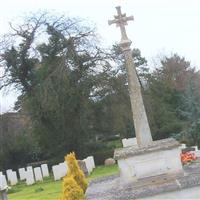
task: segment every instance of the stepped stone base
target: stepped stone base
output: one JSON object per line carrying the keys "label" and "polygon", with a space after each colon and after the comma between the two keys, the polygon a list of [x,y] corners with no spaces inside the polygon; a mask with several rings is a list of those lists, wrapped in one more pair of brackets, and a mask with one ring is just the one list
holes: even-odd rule
{"label": "stepped stone base", "polygon": [[171,138],[167,139],[154,141],[149,145],[144,147],[132,146],[119,149],[115,149],[114,158],[118,161],[118,165],[120,170],[120,176],[122,179],[122,181],[136,181],[140,179],[161,175],[166,175],[175,174],[179,175],[183,173],[182,164],[180,159],[180,155],[181,151],[179,147],[180,145],[175,139]]}
{"label": "stepped stone base", "polygon": [[179,200],[180,199],[192,199],[197,200],[200,196],[200,160],[198,159],[191,164],[183,167],[184,171],[184,175],[179,176],[171,174],[172,175],[160,175],[147,178],[140,179],[136,182],[133,180],[129,182],[123,182],[119,174],[112,176],[101,178],[91,181],[88,188],[86,192],[85,199],[88,200],[132,200],[136,199],[141,200],[169,199]]}

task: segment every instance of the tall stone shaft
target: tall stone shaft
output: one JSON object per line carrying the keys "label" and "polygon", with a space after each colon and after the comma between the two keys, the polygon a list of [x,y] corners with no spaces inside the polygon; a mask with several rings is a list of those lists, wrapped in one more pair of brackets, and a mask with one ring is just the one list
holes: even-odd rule
{"label": "tall stone shaft", "polygon": [[132,56],[131,49],[127,50],[123,50],[124,54],[126,63],[126,67],[128,79],[128,83],[130,99],[131,103],[133,118],[135,131],[138,145],[141,146],[145,146],[152,142],[152,138],[150,129],[145,109],[143,102],[141,91],[141,87],[138,79],[135,67]]}
{"label": "tall stone shaft", "polygon": [[120,46],[122,48],[126,63],[126,67],[128,79],[128,85],[130,98],[133,117],[134,126],[138,145],[141,146],[146,146],[152,142],[152,138],[150,129],[142,97],[141,88],[137,75],[136,70],[132,56],[132,52],[131,51],[130,46],[132,42],[128,38],[126,33],[125,26],[129,20],[133,20],[133,17],[126,17],[126,14],[122,14],[121,12],[121,8],[120,7],[116,7],[118,15],[117,17],[116,15],[114,20],[112,20],[108,21],[109,25],[116,23],[120,28],[122,37],[121,38]]}

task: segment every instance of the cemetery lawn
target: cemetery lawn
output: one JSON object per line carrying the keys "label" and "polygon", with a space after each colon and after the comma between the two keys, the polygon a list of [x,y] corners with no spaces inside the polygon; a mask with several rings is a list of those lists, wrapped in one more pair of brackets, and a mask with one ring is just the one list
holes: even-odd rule
{"label": "cemetery lawn", "polygon": [[[61,191],[62,187],[62,181],[54,181],[52,176],[51,178],[44,179],[44,181],[43,182],[39,182],[31,186],[26,186],[24,182],[17,184],[19,185],[14,186],[9,190],[8,195],[8,199],[11,200],[59,200],[60,198]],[[114,166],[98,166],[87,179],[89,181],[93,179],[102,177],[110,175],[117,174],[118,173],[118,169],[117,165],[112,165]]]}

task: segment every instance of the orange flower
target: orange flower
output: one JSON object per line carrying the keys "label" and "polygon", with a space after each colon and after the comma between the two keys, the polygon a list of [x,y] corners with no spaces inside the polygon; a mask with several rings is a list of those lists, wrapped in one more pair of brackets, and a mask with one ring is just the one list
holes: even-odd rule
{"label": "orange flower", "polygon": [[191,152],[187,152],[185,153],[181,153],[180,158],[181,156],[181,161],[184,165],[185,164],[192,161],[197,159],[197,155],[196,157],[195,154]]}

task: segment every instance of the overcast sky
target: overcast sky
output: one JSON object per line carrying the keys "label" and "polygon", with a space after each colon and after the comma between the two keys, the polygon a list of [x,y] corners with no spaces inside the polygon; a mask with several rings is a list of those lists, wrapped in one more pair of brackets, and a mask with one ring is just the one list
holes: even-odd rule
{"label": "overcast sky", "polygon": [[[127,16],[134,15],[134,21],[130,21],[127,30],[128,36],[133,42],[132,47],[136,47],[140,49],[143,55],[150,61],[159,54],[168,54],[172,52],[175,52],[182,56],[185,56],[187,60],[191,61],[192,65],[200,69],[200,58],[199,54],[200,50],[200,4],[199,0],[116,0],[37,0],[5,0],[1,2],[0,13],[0,34],[6,33],[9,29],[8,22],[16,20],[19,17],[29,13],[44,10],[54,11],[58,13],[65,14],[72,17],[80,17],[87,20],[91,24],[97,26],[97,31],[100,35],[104,46],[108,47],[120,40],[120,31],[113,25],[109,27],[107,21],[114,18],[113,17],[116,13],[115,6],[122,5],[122,13],[126,12]],[[6,96],[0,93],[0,112],[11,110],[17,95],[13,93]]]}

